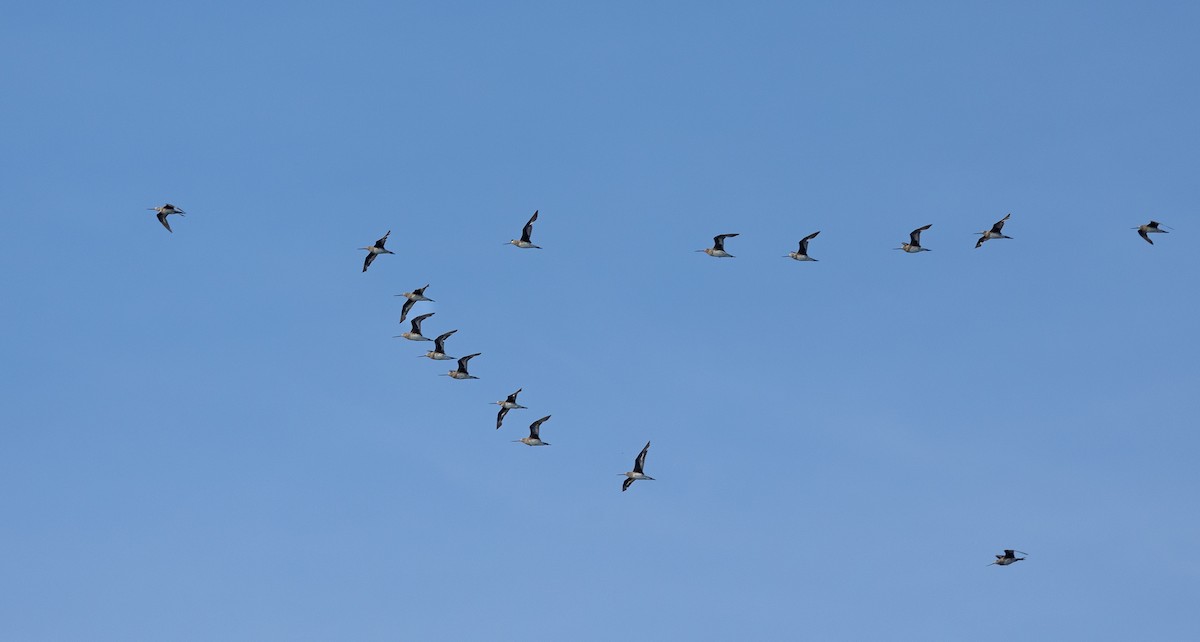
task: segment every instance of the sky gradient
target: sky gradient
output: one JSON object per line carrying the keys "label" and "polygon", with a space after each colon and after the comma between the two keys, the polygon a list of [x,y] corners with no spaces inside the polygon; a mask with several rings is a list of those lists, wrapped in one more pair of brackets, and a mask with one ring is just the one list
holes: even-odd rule
{"label": "sky gradient", "polygon": [[[1194,3],[1070,3],[756,3],[239,3],[45,2],[10,7],[0,25],[2,251],[0,435],[0,638],[15,640],[184,640],[611,639],[638,633],[647,639],[1180,640],[1200,638],[1196,418],[1200,270],[1192,254],[1200,187],[1200,74]],[[425,335],[460,329],[446,344],[455,357],[475,352],[471,382],[435,376],[453,364],[416,359],[429,346],[396,339],[402,292],[429,283]],[[648,439],[647,481],[620,493],[621,477]],[[168,234],[146,209],[166,201],[187,210]],[[495,402],[521,386],[523,405],[494,431]],[[1011,211],[1005,239],[974,249],[974,235]],[[536,208],[535,251],[505,247]],[[390,229],[389,250],[363,275],[361,250]],[[1153,218],[1175,228],[1150,247],[1131,228]],[[510,443],[544,414],[546,449]],[[921,255],[893,251],[912,229],[929,222]],[[727,232],[732,261],[694,253]],[[780,258],[814,230],[810,264]],[[1030,553],[1009,568],[985,567],[1005,547]]]}

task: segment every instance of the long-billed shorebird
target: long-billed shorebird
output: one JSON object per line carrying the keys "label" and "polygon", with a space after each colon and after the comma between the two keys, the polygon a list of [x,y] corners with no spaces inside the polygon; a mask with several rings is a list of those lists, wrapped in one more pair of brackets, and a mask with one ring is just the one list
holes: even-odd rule
{"label": "long-billed shorebird", "polygon": [[1003,234],[1002,230],[1006,221],[1012,216],[1010,212],[1006,216],[997,222],[988,230],[976,233],[981,235],[975,246],[977,250],[982,244],[988,240],[997,239],[1009,239],[1013,238]]}
{"label": "long-billed shorebird", "polygon": [[490,403],[500,406],[496,421],[496,429],[500,428],[504,418],[511,409],[525,409],[526,407],[522,406],[517,403],[517,396],[524,389],[520,387],[517,391],[507,396],[505,400]]}
{"label": "long-billed shorebird", "polygon": [[473,376],[468,373],[467,364],[469,360],[476,356],[478,356],[482,353],[475,353],[470,355],[463,357],[458,360],[458,366],[456,370],[449,371],[449,373],[439,376],[449,376],[455,379],[463,380],[468,379],[478,379],[478,377]]}
{"label": "long-billed shorebird", "polygon": [[421,322],[437,313],[428,313],[411,319],[411,330],[395,336],[392,338],[403,338],[414,341],[430,341],[430,339],[425,337],[421,334]]}
{"label": "long-billed shorebird", "polygon": [[[1161,223],[1152,220],[1147,224],[1139,226],[1135,228],[1140,236],[1147,242],[1153,245],[1153,241],[1149,238],[1148,234],[1159,233],[1168,233],[1166,230],[1160,229]],[[159,219],[162,220],[161,214]]]}
{"label": "long-billed shorebird", "polygon": [[702,252],[707,254],[712,257],[723,258],[733,258],[735,257],[724,250],[724,239],[738,236],[738,233],[729,233],[715,236],[713,240],[713,247],[700,250],[696,250],[696,252]]}
{"label": "long-billed shorebird", "polygon": [[533,227],[533,223],[538,219],[538,211],[535,212],[523,228],[520,240],[510,240],[508,244],[511,244],[519,248],[526,249],[541,249],[540,246],[534,245],[531,241],[531,235]]}
{"label": "long-billed shorebird", "polygon": [[385,248],[385,244],[387,239],[390,234],[390,229],[383,237],[377,240],[373,246],[362,247],[357,249],[367,250],[368,254],[365,259],[362,272],[365,272],[379,254],[393,254],[395,253]]}
{"label": "long-billed shorebird", "polygon": [[797,251],[791,252],[783,258],[791,258],[798,261],[816,261],[818,260],[808,256],[807,251],[809,241],[817,236],[821,231],[817,231],[805,237],[799,241],[799,246]]}
{"label": "long-billed shorebird", "polygon": [[416,289],[411,292],[404,292],[395,296],[402,296],[412,301],[424,301],[433,302],[434,300],[427,298],[424,294],[425,290],[429,287],[429,283],[424,286]]}
{"label": "long-billed shorebird", "polygon": [[635,460],[633,471],[622,473],[626,478],[623,483],[622,488],[622,492],[626,491],[636,480],[654,480],[654,478],[645,475],[643,471],[645,460],[650,443],[649,440]]}
{"label": "long-billed shorebird", "polygon": [[459,330],[455,329],[440,335],[434,339],[434,349],[426,352],[422,357],[426,357],[433,360],[452,360],[456,358],[445,354],[444,341]]}
{"label": "long-billed shorebird", "polygon": [[919,228],[918,228],[910,233],[910,243],[904,243],[899,247],[894,249],[904,250],[906,252],[911,253],[915,253],[923,251],[931,251],[927,248],[920,247],[920,238],[921,232],[930,228],[932,224],[928,224]]}
{"label": "long-billed shorebird", "polygon": [[1028,554],[1020,551],[1016,551],[1013,549],[1005,549],[1003,555],[995,555],[996,559],[997,560],[988,565],[995,565],[1006,566],[1025,559],[1024,557],[1016,557],[1015,554],[1019,553],[1023,555],[1028,555]]}
{"label": "long-billed shorebird", "polygon": [[184,211],[169,203],[165,203],[164,205],[146,209],[157,212],[156,216],[160,223],[170,232],[174,233],[167,220],[168,215],[177,214],[181,216],[185,215]]}
{"label": "long-billed shorebird", "polygon": [[539,436],[540,428],[541,424],[550,419],[550,414],[537,420],[530,425],[530,435],[519,440],[512,441],[523,443],[529,446],[545,446],[552,445],[547,442],[542,441]]}

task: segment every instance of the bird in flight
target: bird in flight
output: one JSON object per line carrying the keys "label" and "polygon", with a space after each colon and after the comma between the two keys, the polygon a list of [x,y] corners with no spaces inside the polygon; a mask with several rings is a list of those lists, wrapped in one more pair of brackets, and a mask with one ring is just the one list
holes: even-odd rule
{"label": "bird in flight", "polygon": [[901,247],[893,249],[903,250],[908,253],[914,253],[931,250],[924,248],[920,245],[920,238],[921,232],[930,228],[932,224],[928,224],[919,228],[918,228],[910,233],[910,243],[902,243]]}
{"label": "bird in flight", "polygon": [[399,322],[402,323],[406,320],[407,315],[417,301],[424,301],[433,302],[433,300],[424,296],[424,292],[429,286],[428,284],[411,292],[405,292],[396,296],[401,296],[406,297],[406,301],[402,307],[402,313]]}
{"label": "bird in flight", "polygon": [[455,329],[442,334],[434,339],[434,349],[426,352],[422,357],[426,357],[433,360],[452,360],[455,358],[445,353],[444,341],[459,330]]}
{"label": "bird in flight", "polygon": [[997,239],[1009,239],[1013,238],[1003,234],[1002,230],[1006,221],[1011,217],[1011,212],[997,222],[988,230],[976,233],[981,235],[975,246],[977,250],[982,244],[988,240]]}
{"label": "bird in flight", "polygon": [[1005,549],[1003,555],[995,555],[996,560],[988,565],[995,565],[1006,566],[1025,559],[1024,557],[1016,557],[1014,553],[1019,553],[1023,555],[1028,555],[1028,554],[1020,551],[1016,551],[1012,549]]}
{"label": "bird in flight", "polygon": [[622,492],[626,491],[636,480],[654,480],[654,478],[645,475],[643,471],[645,460],[650,443],[649,440],[635,460],[633,471],[622,473],[626,478],[623,483],[622,488]]}
{"label": "bird in flight", "polygon": [[169,203],[165,203],[164,205],[147,209],[157,212],[156,216],[159,221],[169,232],[173,232],[167,220],[168,215],[177,214],[181,216],[185,215],[184,211]]}
{"label": "bird in flight", "polygon": [[797,251],[791,252],[783,258],[791,258],[798,261],[816,261],[818,260],[808,256],[807,250],[809,241],[817,236],[821,231],[817,231],[805,237],[799,241],[799,247]]}
{"label": "bird in flight", "polygon": [[541,424],[550,419],[550,414],[537,420],[530,425],[530,435],[519,440],[513,441],[523,443],[529,446],[545,446],[552,445],[541,440],[539,434]]}
{"label": "bird in flight", "polygon": [[531,241],[531,236],[533,228],[533,224],[538,218],[538,211],[535,212],[523,228],[520,240],[510,240],[508,244],[511,244],[519,248],[526,249],[532,248],[535,249],[541,249],[540,246],[534,245]]}
{"label": "bird in flight", "polygon": [[517,403],[517,396],[524,389],[519,389],[511,394],[504,400],[491,403],[501,406],[496,419],[496,429],[500,428],[504,418],[511,409],[525,409],[526,407],[522,406]]}
{"label": "bird in flight", "polygon": [[478,379],[478,377],[473,376],[468,373],[467,362],[474,357],[479,355],[482,353],[476,353],[463,357],[458,360],[458,366],[456,370],[448,371],[450,373],[439,376],[449,376],[455,379],[463,380],[468,379]]}
{"label": "bird in flight", "polygon": [[365,273],[377,256],[381,254],[393,254],[395,253],[385,248],[385,244],[387,239],[390,234],[390,229],[383,237],[377,240],[373,246],[363,247],[357,249],[367,250],[368,254],[365,259],[362,271]]}
{"label": "bird in flight", "polygon": [[414,341],[431,341],[421,334],[421,325],[424,320],[432,316],[437,313],[428,313],[411,319],[411,330],[395,336],[392,338],[403,338]]}
{"label": "bird in flight", "polygon": [[[1139,226],[1136,229],[1138,233],[1144,240],[1152,245],[1154,244],[1148,235],[1154,233],[1168,233],[1166,230],[1160,229],[1160,223],[1152,220],[1147,224]],[[160,213],[160,220],[162,220],[162,216]]]}
{"label": "bird in flight", "polygon": [[739,233],[729,233],[715,236],[713,240],[713,247],[700,250],[696,250],[696,252],[702,252],[707,254],[712,257],[721,258],[734,258],[734,256],[726,252],[724,248],[724,242],[726,238],[738,237]]}

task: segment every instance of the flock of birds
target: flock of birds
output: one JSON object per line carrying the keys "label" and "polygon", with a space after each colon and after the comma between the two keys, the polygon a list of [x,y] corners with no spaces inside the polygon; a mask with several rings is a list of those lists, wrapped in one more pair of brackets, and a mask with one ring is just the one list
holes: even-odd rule
{"label": "flock of birds", "polygon": [[[414,317],[410,322],[410,329],[394,337],[414,341],[433,341],[433,349],[419,356],[433,360],[455,360],[446,352],[445,341],[459,330],[451,330],[430,339],[422,334],[421,324],[436,313],[431,312]],[[649,440],[635,459],[632,470],[619,474],[625,477],[621,490],[626,491],[637,480],[654,480],[644,473],[645,460],[650,446]],[[495,429],[500,429],[509,411],[527,408],[516,401],[523,389],[519,388],[502,400],[490,403],[499,406]],[[1012,217],[1010,212],[986,230],[975,233],[980,235],[974,247],[979,249],[986,241],[1013,238],[1003,233],[1004,224]],[[434,302],[424,295],[428,285],[395,296],[405,297],[399,322],[403,324],[416,302]],[[367,251],[362,270],[364,274],[379,255],[395,253],[385,248],[390,230],[370,246],[359,248]],[[512,441],[530,446],[550,446],[540,435],[541,426],[552,417],[548,414],[529,425],[529,436]],[[696,250],[716,258],[736,258],[725,249],[725,239],[737,237],[739,233],[726,233],[714,236],[712,247]],[[539,217],[536,210],[523,228],[520,239],[513,239],[506,243],[522,249],[542,249],[531,241],[533,225]],[[909,241],[894,249],[912,253],[931,251],[921,245],[921,233],[931,228],[933,224],[927,224],[910,232]],[[479,379],[469,373],[468,362],[481,354],[477,352],[457,359],[457,368],[441,375],[460,380]],[[818,261],[808,254],[809,242],[819,235],[819,230],[800,239],[797,250],[783,256],[798,261]],[[155,211],[159,221],[169,232],[173,232],[168,221],[170,215],[186,215],[183,210],[169,203],[149,209]],[[1152,221],[1134,228],[1147,243],[1154,244],[1149,234],[1168,233],[1158,221]],[[1002,555],[995,555],[996,560],[988,565],[1007,566],[1027,558],[1015,556],[1029,554],[1006,548]]]}

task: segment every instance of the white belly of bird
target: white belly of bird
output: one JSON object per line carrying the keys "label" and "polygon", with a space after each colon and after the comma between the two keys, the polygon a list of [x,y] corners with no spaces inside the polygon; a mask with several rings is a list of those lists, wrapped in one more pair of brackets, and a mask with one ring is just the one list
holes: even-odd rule
{"label": "white belly of bird", "polygon": [[458,379],[465,379],[469,377],[468,373],[464,373],[457,371],[452,371],[448,374],[453,378]]}
{"label": "white belly of bird", "polygon": [[815,261],[806,255],[802,255],[793,252],[789,255],[795,260],[800,261]]}
{"label": "white belly of bird", "polygon": [[722,250],[712,250],[710,249],[705,251],[711,256],[719,258],[726,258],[733,256]]}
{"label": "white belly of bird", "polygon": [[444,353],[431,352],[426,353],[426,356],[434,360],[452,360],[455,358]]}
{"label": "white belly of bird", "polygon": [[403,332],[400,336],[406,339],[414,341],[430,341],[418,333],[407,332]]}
{"label": "white belly of bird", "polygon": [[524,444],[531,446],[539,446],[546,445],[539,439],[527,437],[521,440]]}

